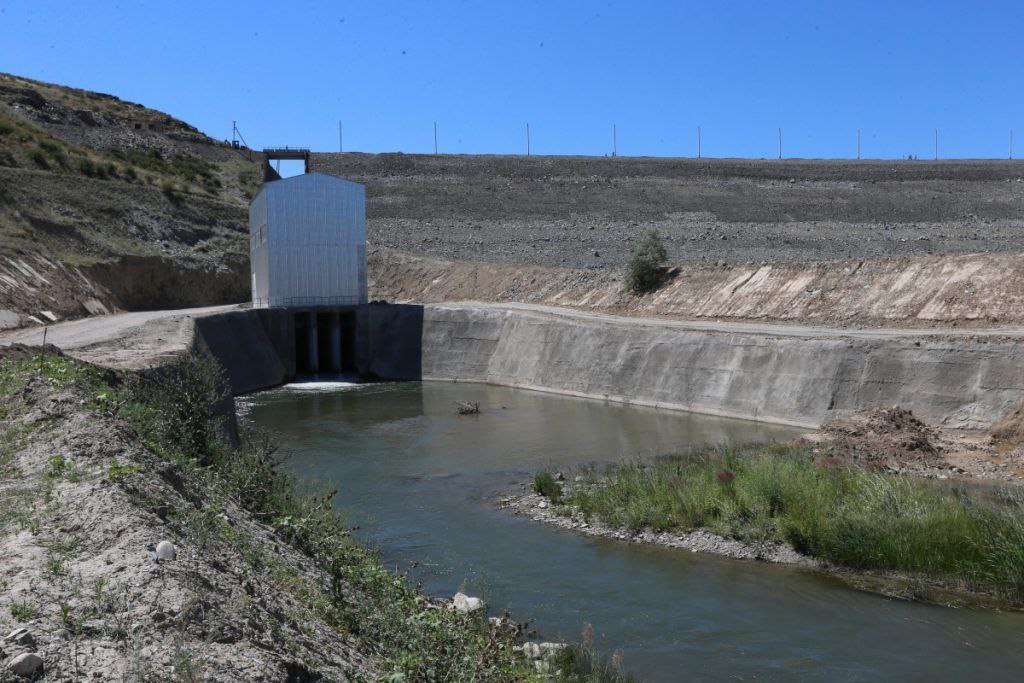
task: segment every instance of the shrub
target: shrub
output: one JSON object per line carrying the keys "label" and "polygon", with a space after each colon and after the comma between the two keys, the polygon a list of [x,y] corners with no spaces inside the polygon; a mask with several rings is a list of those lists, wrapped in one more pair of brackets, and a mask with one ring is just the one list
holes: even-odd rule
{"label": "shrub", "polygon": [[180,197],[178,189],[174,182],[166,180],[161,183],[161,190],[168,200],[174,203],[180,202]]}
{"label": "shrub", "polygon": [[665,277],[664,267],[667,261],[667,253],[658,231],[654,229],[649,229],[641,233],[631,247],[626,266],[625,286],[627,290],[635,294],[643,294],[657,289],[662,283]]}
{"label": "shrub", "polygon": [[79,162],[79,171],[83,174],[89,177],[95,177],[97,170],[96,166],[92,160],[86,157]]}
{"label": "shrub", "polygon": [[46,156],[42,149],[34,148],[29,153],[29,159],[39,167],[43,169],[49,169],[50,166]]}
{"label": "shrub", "polygon": [[563,490],[561,485],[548,471],[543,471],[536,474],[534,478],[533,487],[535,492],[549,499],[554,503],[559,503],[562,499]]}

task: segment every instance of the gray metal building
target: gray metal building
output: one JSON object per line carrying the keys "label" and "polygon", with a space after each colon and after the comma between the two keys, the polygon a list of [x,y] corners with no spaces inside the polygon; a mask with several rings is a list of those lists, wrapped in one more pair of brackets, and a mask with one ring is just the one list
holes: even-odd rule
{"label": "gray metal building", "polygon": [[364,305],[367,300],[365,233],[365,189],[363,185],[325,174],[310,173],[265,183],[250,204],[250,246],[253,306],[307,308]]}

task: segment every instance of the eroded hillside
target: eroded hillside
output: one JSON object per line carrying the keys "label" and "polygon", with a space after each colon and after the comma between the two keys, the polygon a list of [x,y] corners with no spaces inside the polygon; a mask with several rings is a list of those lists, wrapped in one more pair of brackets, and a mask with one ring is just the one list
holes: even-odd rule
{"label": "eroded hillside", "polygon": [[229,146],[210,139],[192,127],[165,114],[111,96],[37,82],[0,73],[0,327],[99,313],[117,309],[164,308],[241,301],[248,295],[247,200],[258,183],[257,166]]}

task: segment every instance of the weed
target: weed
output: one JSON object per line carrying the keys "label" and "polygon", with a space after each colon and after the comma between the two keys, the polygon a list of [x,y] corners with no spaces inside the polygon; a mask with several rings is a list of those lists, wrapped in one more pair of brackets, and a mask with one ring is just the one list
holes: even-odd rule
{"label": "weed", "polygon": [[136,465],[130,464],[121,464],[116,460],[112,460],[107,470],[106,479],[111,482],[120,482],[126,477],[139,472],[140,468]]}
{"label": "weed", "polygon": [[541,471],[535,475],[533,483],[533,488],[535,492],[549,499],[554,503],[560,503],[562,500],[563,490],[561,485],[548,471]]}
{"label": "weed", "polygon": [[10,612],[13,618],[19,622],[26,622],[35,619],[39,613],[39,606],[35,603],[24,601],[13,601],[10,606]]}

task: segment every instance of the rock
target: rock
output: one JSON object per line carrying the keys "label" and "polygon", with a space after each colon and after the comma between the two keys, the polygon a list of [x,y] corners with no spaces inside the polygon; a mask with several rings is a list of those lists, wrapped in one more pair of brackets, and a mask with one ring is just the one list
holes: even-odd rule
{"label": "rock", "polygon": [[174,560],[176,556],[176,547],[170,542],[162,539],[156,546],[155,552],[157,560],[160,561]]}
{"label": "rock", "polygon": [[546,509],[548,507],[548,503],[547,502],[542,500],[538,503],[538,507],[542,509]]}
{"label": "rock", "polygon": [[522,647],[522,652],[527,659],[532,660],[540,659],[541,653],[539,644],[534,642],[525,642]]}
{"label": "rock", "polygon": [[484,607],[483,601],[477,597],[471,597],[461,592],[457,592],[453,597],[452,608],[457,611],[466,614],[474,612]]}
{"label": "rock", "polygon": [[555,656],[558,652],[566,647],[566,643],[541,642],[539,648],[542,657],[547,658]]}
{"label": "rock", "polygon": [[43,660],[38,654],[29,652],[18,655],[8,662],[7,667],[13,674],[23,677],[31,677],[43,666]]}
{"label": "rock", "polygon": [[6,640],[23,646],[30,647],[35,644],[35,640],[32,634],[28,630],[27,628],[22,627],[16,629],[6,636]]}

